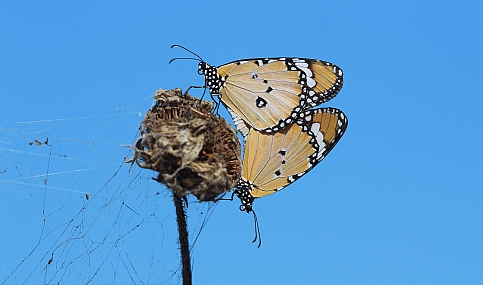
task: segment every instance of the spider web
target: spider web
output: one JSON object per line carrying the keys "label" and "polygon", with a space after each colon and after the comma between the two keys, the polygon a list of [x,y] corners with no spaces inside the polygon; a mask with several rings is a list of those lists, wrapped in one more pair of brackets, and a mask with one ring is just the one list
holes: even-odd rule
{"label": "spider web", "polygon": [[[72,118],[62,118],[0,123],[0,247],[0,284],[167,284],[180,283],[180,265],[174,209],[170,192],[163,186],[152,180],[154,173],[131,164],[124,163],[124,159],[132,156],[132,150],[126,146],[132,145],[138,137],[137,129],[144,113],[149,107],[152,97],[148,97],[139,102],[138,111],[128,107],[105,111],[104,113]],[[215,208],[215,204],[191,202],[189,208],[189,227],[193,229],[190,233],[192,247],[204,225]]]}

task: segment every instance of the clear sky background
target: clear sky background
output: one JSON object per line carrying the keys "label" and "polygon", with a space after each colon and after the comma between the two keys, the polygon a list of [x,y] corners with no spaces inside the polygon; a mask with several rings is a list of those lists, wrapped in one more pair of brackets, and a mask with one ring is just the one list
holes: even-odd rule
{"label": "clear sky background", "polygon": [[[263,242],[261,249],[251,243],[254,233],[252,216],[239,211],[239,200],[200,205],[191,198],[189,208],[190,242],[196,241],[193,250],[193,284],[483,284],[483,113],[483,3],[474,1],[389,1],[294,1],[200,2],[190,1],[97,2],[91,1],[1,1],[0,12],[0,284],[180,284],[173,205],[167,189],[152,181],[153,173],[122,163],[132,152],[124,147],[137,141],[137,129],[144,113],[150,108],[155,90],[204,84],[195,61],[178,61],[168,65],[170,58],[190,55],[182,50],[169,47],[178,43],[198,53],[209,64],[220,65],[241,58],[290,56],[315,58],[335,63],[343,69],[345,84],[338,96],[324,105],[342,109],[350,119],[347,132],[327,158],[307,175],[279,193],[257,200],[254,205],[259,220]],[[30,146],[29,142],[48,138],[50,145]],[[199,97],[203,91],[194,89],[192,94]]]}

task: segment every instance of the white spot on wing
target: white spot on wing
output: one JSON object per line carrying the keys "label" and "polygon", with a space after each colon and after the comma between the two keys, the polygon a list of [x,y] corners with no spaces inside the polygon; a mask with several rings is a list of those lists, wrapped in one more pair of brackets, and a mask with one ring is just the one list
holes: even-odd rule
{"label": "white spot on wing", "polygon": [[[318,135],[321,134],[320,131],[320,124],[318,123],[313,123],[311,127],[311,131],[315,134],[313,135],[317,135],[317,140],[320,141]],[[323,137],[322,138],[323,140]]]}
{"label": "white spot on wing", "polygon": [[308,64],[304,62],[305,63],[296,63],[296,66],[304,72],[307,76],[308,77],[312,77],[313,75],[312,71],[308,68]]}
{"label": "white spot on wing", "polygon": [[247,137],[249,130],[242,118],[231,109],[229,108],[227,108],[228,111],[232,118],[234,122],[235,127],[242,135],[245,139]]}
{"label": "white spot on wing", "polygon": [[319,147],[319,152],[317,154],[317,160],[319,160],[319,161],[323,158],[323,154],[324,154],[326,150],[325,145],[324,143],[324,146],[320,148]]}
{"label": "white spot on wing", "polygon": [[299,68],[304,69],[302,68],[306,68],[308,67],[308,63],[307,62],[298,60],[299,61],[294,61]]}
{"label": "white spot on wing", "polygon": [[324,140],[323,133],[319,132],[318,134],[317,132],[316,139],[319,145],[319,148],[324,147],[325,147],[325,144],[323,138]]}
{"label": "white spot on wing", "polygon": [[307,79],[307,86],[310,86],[308,87],[313,88],[316,84],[316,82],[313,78],[309,77]]}

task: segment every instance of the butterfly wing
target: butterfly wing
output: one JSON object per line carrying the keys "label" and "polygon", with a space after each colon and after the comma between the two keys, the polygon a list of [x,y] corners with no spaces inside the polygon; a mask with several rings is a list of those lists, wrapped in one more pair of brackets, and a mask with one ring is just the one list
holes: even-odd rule
{"label": "butterfly wing", "polygon": [[221,102],[230,110],[237,114],[242,120],[257,130],[269,132],[278,131],[294,121],[302,111],[330,100],[339,92],[343,84],[343,74],[341,69],[332,63],[313,59],[295,58],[268,58],[264,59],[250,59],[235,61],[218,67],[217,72],[222,83],[219,93]]}
{"label": "butterfly wing", "polygon": [[242,210],[250,211],[253,199],[258,198],[272,194],[284,188],[305,174],[326,157],[341,138],[347,128],[348,122],[347,118],[342,111],[334,108],[323,108],[319,109],[304,111],[292,125],[273,133],[260,132],[253,128],[249,129],[245,139],[242,180],[239,185],[236,193],[242,201]]}

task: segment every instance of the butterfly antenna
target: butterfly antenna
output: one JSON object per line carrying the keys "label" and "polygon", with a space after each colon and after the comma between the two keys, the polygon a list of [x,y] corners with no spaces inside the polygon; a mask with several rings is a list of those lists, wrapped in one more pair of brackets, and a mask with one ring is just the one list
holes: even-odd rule
{"label": "butterfly antenna", "polygon": [[254,212],[252,208],[253,217],[254,215],[255,232],[255,237],[252,243],[256,242],[257,238],[258,240],[258,248],[262,247],[261,246],[262,241],[260,231],[260,229],[257,216],[256,215],[255,210]]}
{"label": "butterfly antenna", "polygon": [[195,58],[189,58],[181,57],[179,58],[172,58],[169,62],[168,64],[172,63],[174,60],[194,60],[199,61],[199,59]]}
{"label": "butterfly antenna", "polygon": [[203,61],[201,57],[195,53],[188,49],[182,46],[177,44],[173,44],[171,47],[171,48],[176,47],[177,47],[181,48],[194,55],[201,61]]}
{"label": "butterfly antenna", "polygon": [[[188,60],[195,60],[203,62],[202,58],[197,54],[183,46],[177,44],[173,44],[170,48],[177,47],[181,48],[197,57],[198,58],[190,58],[186,57],[180,58],[174,58],[169,61],[169,64],[175,60],[183,59]],[[191,88],[204,88],[204,91],[202,96],[199,101],[200,103],[203,98],[206,92],[206,86],[190,86],[186,92],[185,91],[185,95]]]}

